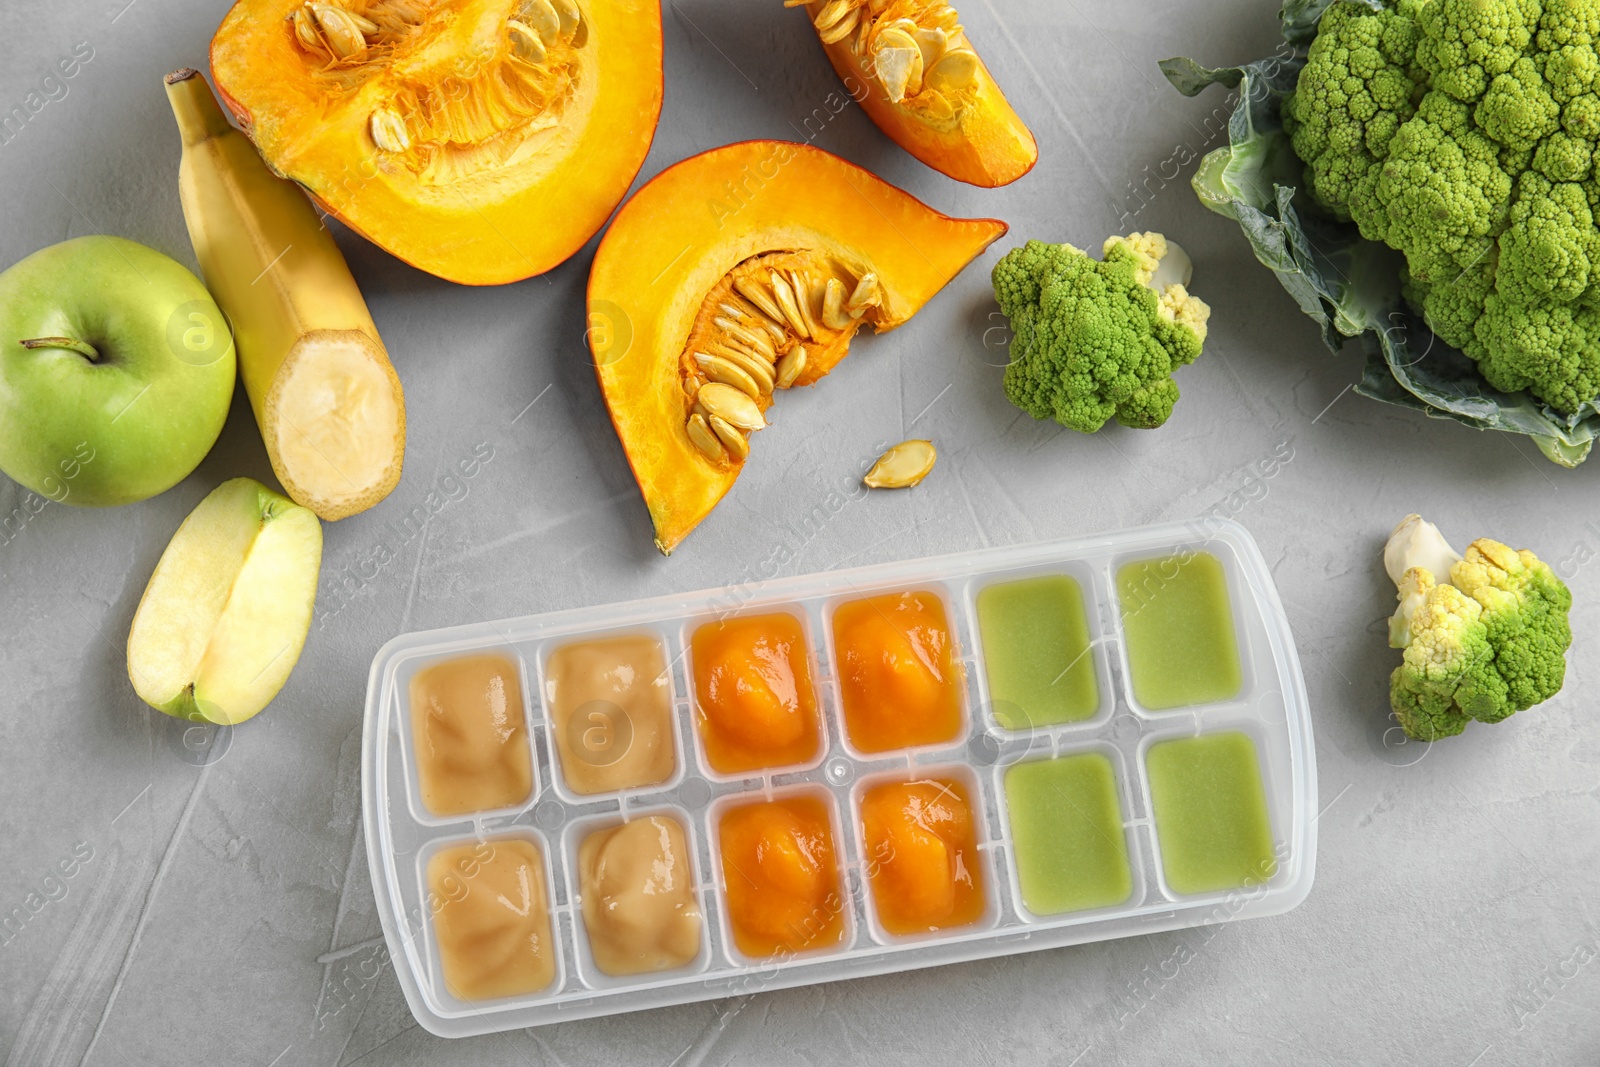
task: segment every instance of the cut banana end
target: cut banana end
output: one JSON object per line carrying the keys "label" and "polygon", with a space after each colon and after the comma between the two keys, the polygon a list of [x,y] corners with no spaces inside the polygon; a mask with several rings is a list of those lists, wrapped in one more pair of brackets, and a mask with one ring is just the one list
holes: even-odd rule
{"label": "cut banana end", "polygon": [[404,402],[401,384],[381,346],[359,330],[324,330],[307,333],[289,350],[263,406],[262,431],[273,469],[289,496],[325,520],[335,520],[363,511],[389,495],[401,476],[405,436]]}

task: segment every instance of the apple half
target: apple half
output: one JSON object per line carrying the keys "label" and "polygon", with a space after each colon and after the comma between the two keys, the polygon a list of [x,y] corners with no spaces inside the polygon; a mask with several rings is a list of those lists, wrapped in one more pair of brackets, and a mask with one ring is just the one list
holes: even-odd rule
{"label": "apple half", "polygon": [[228,725],[238,724],[263,710],[285,684],[303,648],[312,616],[322,550],[322,532],[316,514],[252,479],[240,477],[220,484],[185,519],[159,560],[134,617],[127,648],[129,677],[139,697],[156,709],[179,718]]}

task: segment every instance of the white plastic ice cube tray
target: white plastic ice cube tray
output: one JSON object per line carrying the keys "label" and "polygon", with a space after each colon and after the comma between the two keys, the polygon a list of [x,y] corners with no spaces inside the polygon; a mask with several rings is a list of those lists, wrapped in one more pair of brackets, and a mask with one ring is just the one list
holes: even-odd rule
{"label": "white plastic ice cube tray", "polygon": [[[1315,763],[1306,693],[1290,630],[1264,560],[1248,532],[1232,521],[1207,519],[1067,540],[972,552],[402,635],[380,649],[371,667],[363,733],[363,812],[371,875],[390,955],[414,1017],[437,1036],[463,1036],[1175,929],[1291,910],[1310,892],[1315,859]],[[825,738],[822,757],[804,768],[728,777],[709,774],[695,731],[685,651],[695,626],[711,619],[783,608],[799,614],[809,634]],[[837,950],[772,961],[747,961],[732,945],[719,878],[715,818],[733,797],[757,798],[800,788],[829,797],[847,900],[845,939]],[[965,731],[951,745],[866,756],[852,750],[844,737],[828,622],[836,605],[865,595],[909,590],[931,590],[943,597],[965,676]],[[670,665],[678,770],[660,786],[620,794],[580,796],[563,787],[543,706],[542,665],[550,650],[566,641],[619,631],[659,635]],[[424,870],[431,854],[446,844],[509,836],[532,838],[544,853],[558,959],[556,981],[539,994],[482,1002],[459,1001],[444,988],[425,895]],[[969,784],[989,900],[984,918],[971,927],[913,938],[889,938],[878,928],[868,896],[856,810],[863,781],[906,769],[958,774]],[[484,650],[506,653],[521,665],[535,764],[532,799],[513,809],[454,818],[431,816],[418,801],[407,705],[409,678],[427,663]],[[1108,755],[1116,772],[1134,886],[1128,901],[1113,907],[1041,917],[1023,908],[1010,851],[1001,784],[1005,769],[1023,759],[1091,750]],[[1256,742],[1278,866],[1270,880],[1239,889],[1186,897],[1167,888],[1162,873],[1143,758],[1151,743],[1222,730],[1242,730]],[[656,812],[675,813],[687,831],[705,923],[701,952],[684,968],[622,979],[599,974],[590,960],[581,920],[575,854],[585,831]],[[1143,711],[1131,697],[1114,577],[1121,564],[1187,551],[1214,554],[1226,570],[1245,684],[1237,697],[1224,703],[1167,711]],[[1087,721],[1010,733],[990,715],[975,606],[977,592],[994,581],[1064,573],[1080,582],[1090,625],[1102,707]]]}

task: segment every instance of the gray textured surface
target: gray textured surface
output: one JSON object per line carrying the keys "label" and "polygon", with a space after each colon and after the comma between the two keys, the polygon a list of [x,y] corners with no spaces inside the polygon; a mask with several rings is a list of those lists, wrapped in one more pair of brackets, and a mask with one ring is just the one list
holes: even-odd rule
{"label": "gray textured surface", "polygon": [[[194,476],[157,500],[97,513],[49,505],[0,546],[0,912],[23,906],[29,920],[0,945],[0,1054],[24,1063],[421,1064],[449,1058],[484,1064],[943,1062],[1094,1064],[1146,1063],[1589,1064],[1599,1056],[1600,738],[1591,714],[1593,636],[1600,621],[1598,460],[1574,473],[1548,466],[1528,444],[1384,408],[1344,392],[1360,373],[1357,355],[1332,357],[1227,221],[1205,214],[1168,161],[1206,147],[1221,93],[1188,102],[1164,87],[1153,63],[1179,51],[1213,62],[1251,59],[1274,48],[1273,3],[967,0],[964,22],[1040,140],[1040,166],[1016,186],[991,193],[951,183],[899,151],[852,106],[814,139],[952,213],[1003,216],[1016,237],[1096,242],[1149,197],[1132,221],[1185,242],[1216,317],[1205,357],[1179,376],[1185,396],[1165,430],[1080,436],[1021,417],[1002,397],[987,271],[1006,239],[898,333],[867,341],[821,388],[785,400],[733,495],[670,561],[650,549],[646,519],[585,359],[581,301],[592,245],[550,275],[495,290],[460,289],[412,270],[347,234],[339,235],[407,386],[411,430],[404,481],[383,507],[328,528],[322,612],[298,669],[278,700],[205,768],[184,759],[180,724],[143,707],[125,680],[122,645],[142,585],[180,518],[222,478],[271,475],[247,409],[238,403],[220,445]],[[785,549],[783,574],[1183,518],[1221,504],[1254,532],[1274,567],[1309,677],[1324,813],[1316,888],[1297,912],[1199,934],[1169,934],[775,994],[727,1006],[701,1005],[444,1045],[414,1025],[381,955],[356,801],[360,718],[369,658],[396,632],[727,583]],[[192,263],[176,193],[178,144],[158,78],[199,60],[226,5],[210,0],[6,3],[0,10],[0,107],[23,102],[57,58],[86,40],[95,56],[0,152],[0,261],[86,232],[120,233]],[[1459,542],[1484,534],[1540,550],[1573,582],[1578,640],[1565,693],[1544,708],[1429,749],[1392,743],[1382,618],[1393,603],[1375,553],[1390,524],[1411,509],[1431,515]],[[751,136],[794,137],[837,84],[803,19],[772,0],[675,0],[666,7],[666,109],[642,178],[695,151]],[[813,503],[843,486],[879,443],[915,434],[940,442],[940,469],[918,491],[853,500],[816,533],[793,532]],[[407,541],[389,525],[480,443],[494,458]],[[74,850],[91,856],[67,880],[44,881]],[[1293,459],[1264,479],[1252,467],[1287,447]],[[0,486],[0,515],[27,503],[10,483]]]}

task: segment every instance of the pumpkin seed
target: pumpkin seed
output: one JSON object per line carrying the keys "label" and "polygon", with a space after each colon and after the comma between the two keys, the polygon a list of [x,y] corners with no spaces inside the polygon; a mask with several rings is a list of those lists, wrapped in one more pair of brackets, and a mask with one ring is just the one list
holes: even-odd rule
{"label": "pumpkin seed", "polygon": [[912,32],[912,36],[922,54],[923,66],[925,73],[938,61],[948,48],[948,43],[945,33],[937,27],[931,28],[918,27]]}
{"label": "pumpkin seed", "polygon": [[797,270],[790,270],[789,275],[795,297],[797,307],[806,325],[806,336],[815,337],[821,333],[811,309],[813,295],[805,277]]}
{"label": "pumpkin seed", "polygon": [[769,279],[774,296],[784,318],[792,329],[804,339],[811,339],[805,319],[801,314],[794,292],[788,281],[775,271],[769,271]]}
{"label": "pumpkin seed", "polygon": [[290,17],[292,21],[297,41],[305,49],[319,54],[326,58],[332,58],[332,54],[316,23],[309,6],[302,6],[295,9]]}
{"label": "pumpkin seed", "polygon": [[718,350],[712,354],[722,357],[741,369],[753,379],[762,395],[770,394],[774,387],[774,373],[772,363],[763,359],[757,354],[735,347],[724,341],[716,346]]}
{"label": "pumpkin seed", "polygon": [[403,117],[394,109],[387,107],[380,107],[373,112],[370,118],[370,133],[377,146],[383,151],[395,153],[407,151],[411,143]]}
{"label": "pumpkin seed", "polygon": [[819,28],[819,37],[824,44],[832,44],[844,39],[857,29],[860,23],[859,13],[853,10],[833,25],[824,30]]}
{"label": "pumpkin seed", "polygon": [[928,70],[926,78],[929,85],[939,89],[959,90],[968,87],[976,80],[980,67],[978,56],[974,51],[964,48],[955,48],[948,51]]}
{"label": "pumpkin seed", "polygon": [[519,10],[518,20],[534,30],[546,47],[554,44],[560,36],[561,20],[550,0],[524,0]]}
{"label": "pumpkin seed", "polygon": [[852,317],[859,318],[868,308],[881,306],[883,294],[882,289],[875,272],[869,271],[862,275],[845,305]]}
{"label": "pumpkin seed", "polygon": [[928,120],[937,123],[946,123],[955,118],[955,108],[939,90],[925,87],[917,99],[917,104]]}
{"label": "pumpkin seed", "polygon": [[731,425],[743,430],[760,430],[766,426],[766,422],[756,402],[744,392],[731,386],[717,382],[711,382],[700,388],[696,400],[710,416],[720,417]]}
{"label": "pumpkin seed", "polygon": [[508,20],[506,26],[507,32],[513,54],[527,62],[537,65],[544,63],[547,57],[547,49],[542,39],[537,32],[527,25],[517,20]]}
{"label": "pumpkin seed", "polygon": [[909,95],[914,95],[920,89],[922,78],[922,53],[912,42],[909,47],[879,47],[874,54],[875,73],[891,103],[899,103]]}
{"label": "pumpkin seed", "polygon": [[824,324],[832,329],[841,330],[849,326],[852,320],[843,308],[846,295],[844,286],[837,278],[829,277],[825,284],[822,316]]}
{"label": "pumpkin seed", "polygon": [[552,0],[552,5],[556,12],[559,22],[559,33],[563,39],[571,40],[576,32],[581,20],[581,12],[575,0]]}
{"label": "pumpkin seed", "polygon": [[729,454],[740,461],[748,457],[749,451],[748,438],[736,428],[719,417],[712,416],[709,421],[710,428]]}
{"label": "pumpkin seed", "polygon": [[830,0],[821,9],[813,20],[814,25],[818,31],[825,31],[847,16],[856,14],[856,6],[853,0]]}
{"label": "pumpkin seed", "polygon": [[755,332],[728,318],[718,316],[713,324],[722,329],[730,336],[764,355],[769,360],[775,357],[775,348],[771,340],[764,334]]}
{"label": "pumpkin seed", "polygon": [[719,439],[710,428],[705,418],[698,413],[690,416],[686,425],[686,432],[690,440],[707,458],[719,463],[727,460],[727,453]]}
{"label": "pumpkin seed", "polygon": [[711,381],[734,387],[753,400],[759,399],[762,394],[754,379],[742,369],[731,361],[721,356],[696,351],[694,358],[701,372]]}
{"label": "pumpkin seed", "polygon": [[789,389],[805,370],[807,360],[807,354],[805,348],[797,345],[781,358],[776,367],[777,374],[776,383],[778,388]]}
{"label": "pumpkin seed", "polygon": [[774,323],[783,323],[786,317],[773,298],[771,294],[764,290],[754,278],[746,276],[735,278],[733,283],[734,289]]}
{"label": "pumpkin seed", "polygon": [[899,488],[915,486],[929,474],[936,463],[936,449],[930,440],[914,439],[905,441],[892,447],[881,456],[863,478],[864,484],[871,488]]}
{"label": "pumpkin seed", "polygon": [[357,58],[365,53],[367,45],[366,40],[356,16],[341,7],[325,3],[311,3],[310,8],[318,28],[331,54],[339,61]]}

